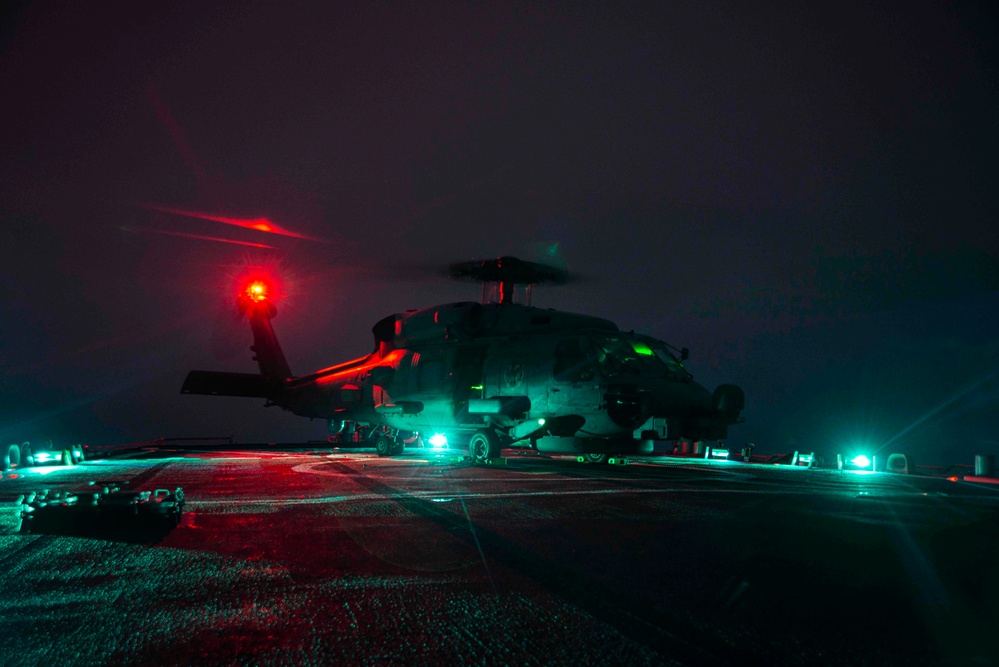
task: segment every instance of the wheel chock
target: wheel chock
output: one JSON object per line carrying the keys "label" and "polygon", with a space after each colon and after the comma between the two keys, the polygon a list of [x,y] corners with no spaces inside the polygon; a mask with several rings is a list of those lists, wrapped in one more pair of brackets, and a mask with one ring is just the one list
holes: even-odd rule
{"label": "wheel chock", "polygon": [[[629,463],[629,459],[622,457],[609,457],[606,462],[607,465],[626,465]],[[587,460],[585,456],[581,455],[577,457],[577,462],[587,464],[592,463]]]}

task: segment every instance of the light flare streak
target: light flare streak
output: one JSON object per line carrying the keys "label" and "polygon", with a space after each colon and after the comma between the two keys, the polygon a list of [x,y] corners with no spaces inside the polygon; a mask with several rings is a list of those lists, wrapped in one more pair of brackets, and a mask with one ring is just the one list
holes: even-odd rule
{"label": "light flare streak", "polygon": [[139,232],[202,240],[246,246],[265,249],[273,249],[276,247],[269,245],[255,242],[241,241],[223,238],[187,233],[139,227],[121,227],[122,230],[130,232]]}
{"label": "light flare streak", "polygon": [[327,243],[328,242],[283,228],[265,217],[250,219],[216,215],[195,211],[151,204],[140,204],[143,208],[200,220],[210,221],[251,230],[283,236]]}
{"label": "light flare streak", "polygon": [[959,400],[966,396],[983,385],[999,376],[999,370],[989,373],[968,385],[924,414],[908,425],[878,448],[875,453],[879,452],[936,416]]}

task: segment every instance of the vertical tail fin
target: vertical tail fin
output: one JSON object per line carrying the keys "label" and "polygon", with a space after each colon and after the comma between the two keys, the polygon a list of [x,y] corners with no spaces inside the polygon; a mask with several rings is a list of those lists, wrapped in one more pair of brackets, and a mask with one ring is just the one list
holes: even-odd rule
{"label": "vertical tail fin", "polygon": [[291,371],[271,325],[270,321],[276,314],[276,307],[269,301],[244,298],[240,300],[240,305],[248,316],[253,334],[254,342],[250,349],[255,353],[254,359],[258,364],[262,376],[268,380],[282,380],[292,377]]}

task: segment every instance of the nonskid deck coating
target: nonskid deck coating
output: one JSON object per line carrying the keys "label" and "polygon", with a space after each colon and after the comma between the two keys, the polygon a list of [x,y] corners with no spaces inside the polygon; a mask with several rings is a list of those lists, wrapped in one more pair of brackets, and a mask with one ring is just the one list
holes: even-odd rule
{"label": "nonskid deck coating", "polygon": [[[189,502],[181,525],[155,544],[49,535],[0,535],[0,614],[13,650],[5,652],[4,664],[443,664],[696,664],[882,664],[995,663],[996,647],[977,640],[999,621],[999,576],[996,563],[998,493],[968,484],[884,475],[868,476],[652,459],[621,467],[581,465],[569,460],[518,459],[501,468],[438,462],[413,454],[383,459],[365,454],[231,452],[126,461],[92,461],[76,467],[29,470],[0,482],[0,501],[39,486],[81,491],[109,481],[139,480],[143,489],[183,487]],[[911,638],[903,644],[890,640],[901,631]]]}

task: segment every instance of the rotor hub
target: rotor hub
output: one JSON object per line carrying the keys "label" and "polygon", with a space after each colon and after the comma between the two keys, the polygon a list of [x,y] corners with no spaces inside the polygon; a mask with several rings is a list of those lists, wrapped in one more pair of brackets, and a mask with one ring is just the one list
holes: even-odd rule
{"label": "rotor hub", "polygon": [[[564,270],[538,263],[521,260],[515,257],[505,256],[494,259],[473,261],[451,264],[448,272],[450,278],[474,280],[483,283],[483,302],[491,301],[503,304],[513,303],[516,286],[523,285],[526,298],[529,304],[531,286],[541,283],[564,284],[568,279],[568,273]],[[498,288],[497,298],[487,299],[487,288],[490,284]]]}

